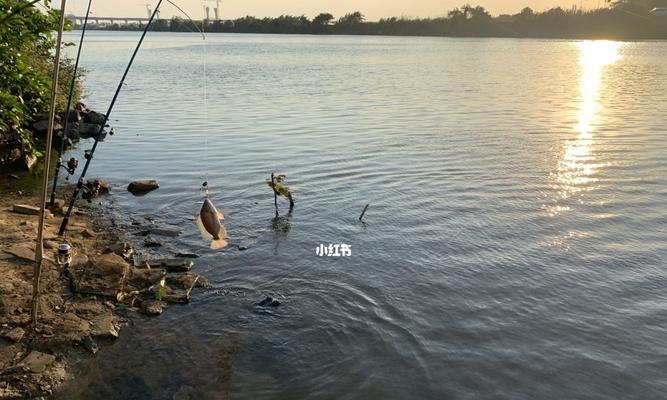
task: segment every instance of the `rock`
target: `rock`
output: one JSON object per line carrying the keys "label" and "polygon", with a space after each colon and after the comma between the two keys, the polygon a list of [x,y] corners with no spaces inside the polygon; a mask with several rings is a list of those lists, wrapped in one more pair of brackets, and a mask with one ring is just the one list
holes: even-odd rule
{"label": "rock", "polygon": [[197,254],[191,253],[182,253],[180,252],[176,254],[177,259],[178,258],[190,258],[195,259],[201,257]]}
{"label": "rock", "polygon": [[14,204],[12,210],[15,214],[16,213],[27,215],[39,215],[40,211],[40,208],[38,207],[28,205],[18,204]]}
{"label": "rock", "polygon": [[83,340],[82,344],[87,351],[94,355],[95,354],[99,351],[99,348],[97,344],[91,336],[86,336]]}
{"label": "rock", "polygon": [[95,235],[87,230],[88,229],[85,229],[80,232],[82,237],[85,238],[91,238],[95,237]]}
{"label": "rock", "polygon": [[3,336],[7,339],[11,340],[11,341],[16,343],[20,342],[23,338],[25,334],[25,330],[20,327],[16,327],[5,334]]}
{"label": "rock", "polygon": [[105,254],[112,253],[119,255],[125,259],[129,259],[133,256],[134,251],[132,247],[129,243],[125,242],[115,243],[106,248],[104,251]]}
{"label": "rock", "polygon": [[51,207],[50,201],[47,201],[46,206],[47,207],[51,210],[53,211],[62,209],[65,205],[65,201],[61,199],[55,199],[54,202],[53,207]]}
{"label": "rock", "polygon": [[180,258],[171,258],[165,259],[144,260],[151,268],[163,268],[169,272],[186,272],[191,270],[194,264],[191,260]]}
{"label": "rock", "polygon": [[144,300],[141,304],[141,312],[146,315],[151,316],[156,316],[161,314],[163,310],[164,304],[163,302],[155,300]]}
{"label": "rock", "polygon": [[265,307],[276,307],[280,305],[281,304],[279,301],[275,300],[271,297],[266,297],[266,298],[258,303],[257,304],[258,306]]}
{"label": "rock", "polygon": [[116,319],[113,315],[109,314],[103,314],[92,321],[93,327],[92,326],[91,336],[95,338],[101,338],[114,339],[118,337],[119,335],[118,329],[116,325]]}
{"label": "rock", "polygon": [[157,240],[154,239],[149,236],[147,236],[144,240],[144,244],[145,246],[150,248],[161,247],[162,245],[162,243]]}
{"label": "rock", "polygon": [[26,261],[35,262],[35,252],[29,245],[25,244],[15,244],[4,250],[4,252],[12,255],[13,256]]}
{"label": "rock", "polygon": [[96,269],[104,273],[113,274],[125,275],[129,270],[129,266],[127,262],[121,257],[115,254],[108,254],[91,258],[90,263],[94,265]]}
{"label": "rock", "polygon": [[155,284],[161,281],[166,275],[166,271],[162,269],[136,269],[135,267],[132,271],[131,281],[136,285],[143,287],[147,287]]}
{"label": "rock", "polygon": [[99,256],[91,257],[89,261],[84,265],[70,265],[70,274],[75,292],[113,297],[122,289],[124,281],[129,270],[129,264],[121,257],[115,254],[106,254]]}
{"label": "rock", "polygon": [[38,160],[38,159],[35,155],[31,154],[26,154],[23,159],[23,161],[22,168],[26,170],[31,171],[35,166]]}
{"label": "rock", "polygon": [[0,346],[0,371],[14,364],[16,359],[20,356],[20,354],[24,349],[21,344],[13,344],[7,345]]}
{"label": "rock", "polygon": [[83,120],[87,123],[92,124],[101,125],[105,123],[106,117],[105,115],[91,110],[92,111],[84,112],[83,115]]}
{"label": "rock", "polygon": [[155,228],[149,230],[150,234],[169,237],[178,237],[182,232],[182,231],[175,229],[171,229]]}
{"label": "rock", "polygon": [[[41,209],[38,207],[28,205],[18,204],[14,204],[12,210],[12,212],[25,215],[39,215]],[[53,214],[49,210],[45,210],[45,218],[53,218]]]}
{"label": "rock", "polygon": [[[33,130],[37,133],[38,133],[42,134],[47,132],[49,124],[49,120],[47,119],[43,119],[45,120],[40,120],[33,123],[32,126]],[[54,131],[59,131],[63,129],[62,125],[56,121],[54,121]]]}
{"label": "rock", "polygon": [[92,179],[87,181],[84,185],[84,189],[82,195],[83,198],[90,201],[92,199],[101,195],[107,195],[110,191],[109,184],[101,179]]}
{"label": "rock", "polygon": [[51,240],[45,240],[44,243],[44,248],[50,250],[54,250],[58,248],[59,244],[58,242]]}
{"label": "rock", "polygon": [[139,181],[134,181],[129,184],[127,190],[133,194],[138,195],[145,194],[151,191],[159,188],[159,183],[155,180],[137,180]]}
{"label": "rock", "polygon": [[[63,132],[59,135],[61,139],[65,134],[69,141],[70,140],[79,140],[80,138],[80,126],[81,122],[76,121],[78,122],[70,122],[67,127],[67,130]],[[67,147],[71,146],[71,143],[67,144],[67,142],[65,147]]]}
{"label": "rock", "polygon": [[84,103],[80,102],[79,102],[75,105],[75,109],[80,112],[83,113],[83,112],[87,112],[89,111]]}
{"label": "rock", "polygon": [[189,289],[195,286],[195,284],[199,281],[200,277],[193,273],[185,273],[183,274],[179,274],[169,275],[166,277],[166,281],[167,285],[174,287],[178,287],[184,289]]}
{"label": "rock", "polygon": [[42,373],[56,360],[55,356],[49,354],[43,353],[36,351],[32,351],[32,352],[18,364],[25,367],[34,373]]}
{"label": "rock", "polygon": [[69,116],[68,122],[77,122],[81,120],[82,118],[81,113],[78,109],[74,108],[69,110],[69,114],[65,113],[63,117]]}
{"label": "rock", "polygon": [[[78,122],[78,133],[79,137],[84,138],[96,138],[100,132],[101,126],[100,124],[96,124],[83,122]],[[99,140],[104,140],[107,134],[106,130],[102,130],[100,135]]]}

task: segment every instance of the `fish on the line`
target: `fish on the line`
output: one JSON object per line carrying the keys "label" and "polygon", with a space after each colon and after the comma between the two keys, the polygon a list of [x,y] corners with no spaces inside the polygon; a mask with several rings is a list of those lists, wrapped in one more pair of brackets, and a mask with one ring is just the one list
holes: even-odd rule
{"label": "fish on the line", "polygon": [[201,233],[205,240],[211,240],[211,249],[222,249],[228,245],[227,234],[225,227],[219,222],[224,219],[224,215],[218,211],[211,201],[207,198],[206,198],[197,217],[197,224]]}

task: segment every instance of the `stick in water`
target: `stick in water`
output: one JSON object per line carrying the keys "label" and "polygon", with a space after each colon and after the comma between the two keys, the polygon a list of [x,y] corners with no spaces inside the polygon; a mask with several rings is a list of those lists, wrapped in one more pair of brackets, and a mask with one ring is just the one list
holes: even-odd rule
{"label": "stick in water", "polygon": [[364,208],[359,218],[359,219],[361,222],[366,212],[369,207],[370,204],[367,204]]}

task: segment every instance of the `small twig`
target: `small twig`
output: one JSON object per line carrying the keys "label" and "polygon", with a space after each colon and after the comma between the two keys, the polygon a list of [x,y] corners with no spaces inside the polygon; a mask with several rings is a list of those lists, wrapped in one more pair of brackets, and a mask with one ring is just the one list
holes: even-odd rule
{"label": "small twig", "polygon": [[362,220],[366,212],[369,207],[370,204],[367,204],[364,208],[359,218],[359,221],[363,221]]}
{"label": "small twig", "polygon": [[190,296],[190,294],[197,282],[199,278],[199,276],[198,274],[192,283],[190,287],[186,292],[186,298],[189,298]]}
{"label": "small twig", "polygon": [[278,194],[275,188],[275,178],[274,173],[271,173],[271,183],[272,189],[274,193],[274,204],[277,212],[278,205],[277,204],[277,196]]}

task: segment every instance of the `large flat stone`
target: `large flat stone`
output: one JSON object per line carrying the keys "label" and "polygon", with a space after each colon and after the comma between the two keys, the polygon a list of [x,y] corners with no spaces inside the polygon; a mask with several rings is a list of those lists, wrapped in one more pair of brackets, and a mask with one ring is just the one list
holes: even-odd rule
{"label": "large flat stone", "polygon": [[35,252],[31,247],[25,244],[18,244],[7,247],[4,252],[22,260],[27,261],[35,261],[35,256],[36,258]]}
{"label": "large flat stone", "polygon": [[49,354],[43,353],[36,351],[32,351],[28,356],[21,361],[19,365],[24,366],[34,373],[40,373],[44,371],[56,360],[55,356]]}
{"label": "large flat stone", "polygon": [[96,318],[92,322],[93,326],[92,327],[91,336],[98,338],[117,338],[119,335],[118,329],[116,325],[116,318],[112,315],[108,314],[104,314]]}
{"label": "large flat stone", "polygon": [[40,211],[40,208],[38,207],[22,204],[14,204],[12,210],[15,214],[16,213],[27,215],[39,215]]}
{"label": "large flat stone", "polygon": [[75,292],[113,297],[122,289],[129,267],[128,263],[121,257],[115,254],[106,254],[101,256],[91,257],[89,261],[83,265],[79,264],[75,267],[71,266],[70,271],[73,281]]}

